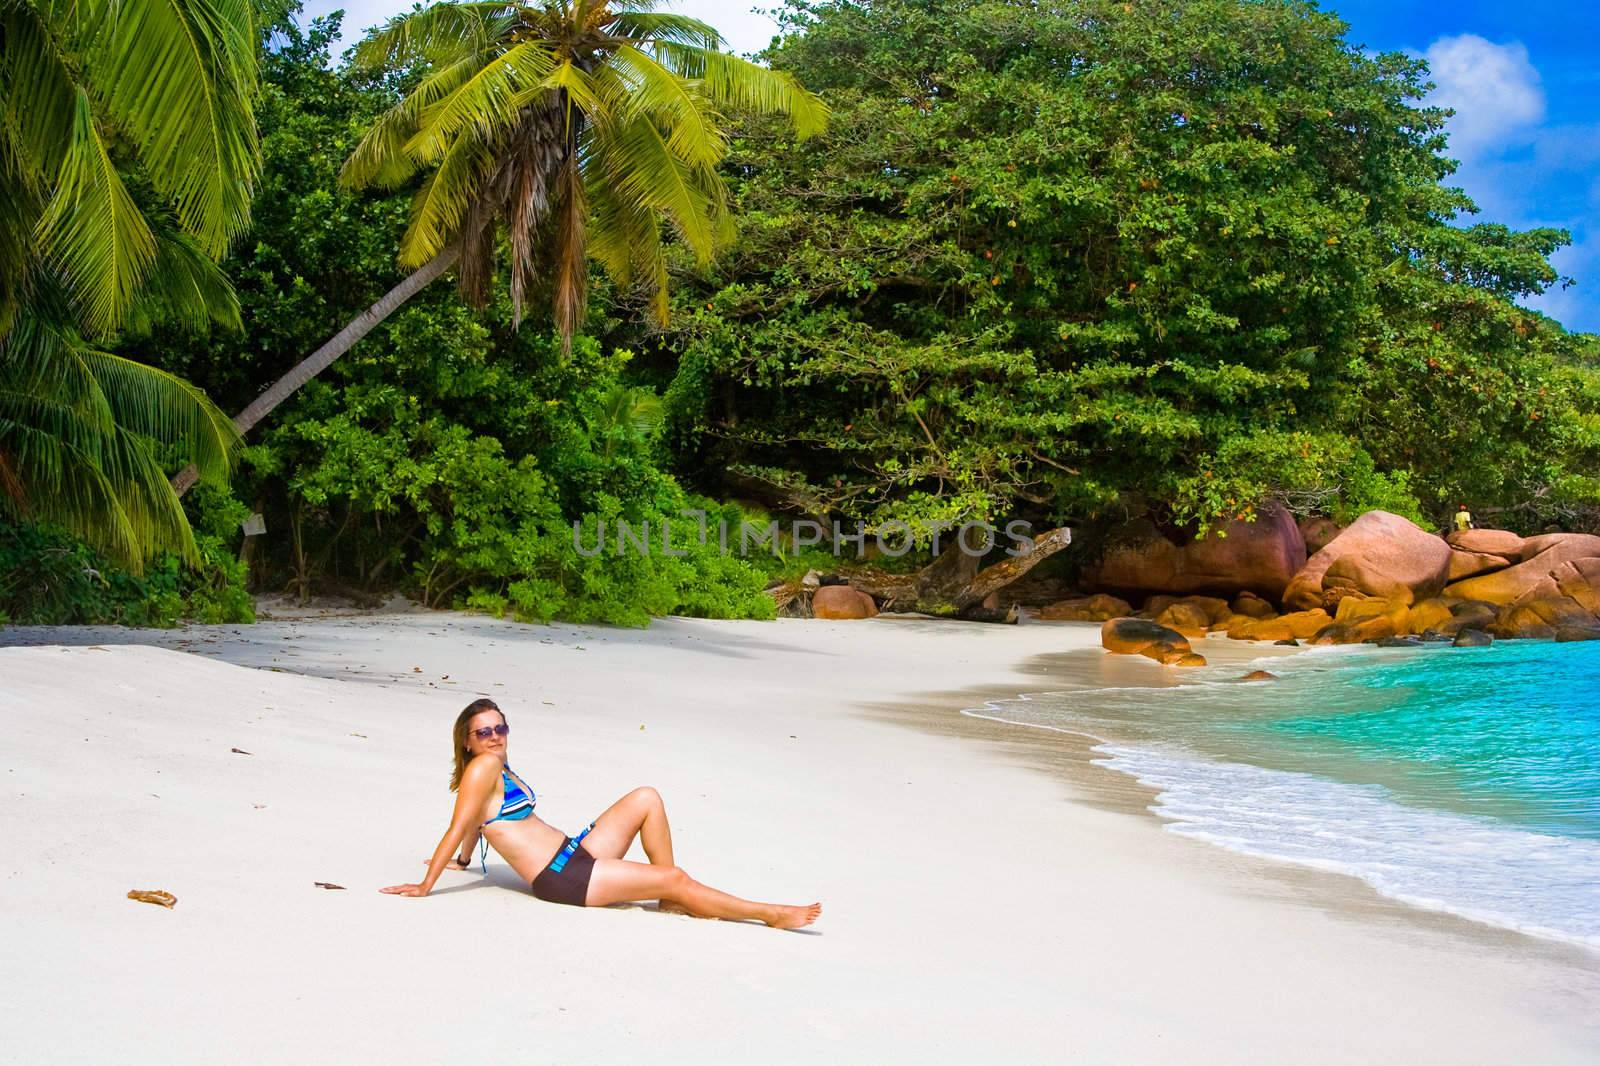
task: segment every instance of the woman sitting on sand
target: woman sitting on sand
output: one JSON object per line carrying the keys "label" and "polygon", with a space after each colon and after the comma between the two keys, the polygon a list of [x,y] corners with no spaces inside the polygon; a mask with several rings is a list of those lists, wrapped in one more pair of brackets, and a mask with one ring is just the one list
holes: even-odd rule
{"label": "woman sitting on sand", "polygon": [[[539,899],[578,906],[605,906],[621,902],[659,900],[662,908],[707,918],[756,919],[782,929],[810,925],[820,914],[820,904],[793,906],[750,902],[699,884],[674,864],[670,828],[661,798],[653,788],[636,788],[611,806],[575,838],[568,838],[534,814],[535,794],[506,764],[509,726],[494,701],[480,698],[467,706],[458,717],[453,728],[454,766],[450,788],[458,794],[451,823],[431,858],[423,883],[384,887],[384,893],[416,897],[427,895],[444,869],[465,870],[470,863],[472,850],[480,836],[528,883]],[[622,859],[637,836],[650,862],[641,864]]]}

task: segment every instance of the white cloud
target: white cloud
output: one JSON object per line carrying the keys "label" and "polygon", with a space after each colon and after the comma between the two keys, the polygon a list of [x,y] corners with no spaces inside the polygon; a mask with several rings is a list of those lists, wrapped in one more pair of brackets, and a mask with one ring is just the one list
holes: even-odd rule
{"label": "white cloud", "polygon": [[1526,47],[1519,43],[1496,44],[1472,34],[1437,39],[1424,53],[1436,85],[1427,102],[1456,110],[1448,125],[1451,153],[1464,160],[1495,153],[1497,149],[1527,142],[1545,115],[1545,97],[1538,72],[1530,62]]}

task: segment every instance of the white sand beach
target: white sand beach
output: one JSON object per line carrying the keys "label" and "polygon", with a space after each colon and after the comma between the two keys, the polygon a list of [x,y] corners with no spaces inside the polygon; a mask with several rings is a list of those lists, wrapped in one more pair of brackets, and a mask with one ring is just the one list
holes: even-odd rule
{"label": "white sand beach", "polygon": [[[1592,1063],[1600,1060],[1600,956],[1385,903],[1356,881],[1243,858],[1163,831],[1132,784],[1083,763],[1084,740],[960,717],[979,697],[1161,674],[1155,663],[1099,657],[1094,625],[991,626],[886,618],[863,622],[662,620],[643,632],[595,626],[527,626],[462,614],[404,613],[154,632],[0,629],[0,1060],[19,1063],[623,1062]],[[671,916],[643,906],[590,911],[539,903],[492,854],[487,873],[447,873],[427,900],[381,896],[378,887],[418,878],[449,817],[449,730],[457,710],[481,693],[498,700],[512,723],[511,762],[539,791],[541,817],[574,831],[633,785],[654,784],[667,800],[680,863],[702,882],[761,900],[824,903],[821,922],[802,933]],[[128,889],[167,889],[179,898],[173,911],[127,900]],[[1261,651],[1207,641],[1242,660]]]}

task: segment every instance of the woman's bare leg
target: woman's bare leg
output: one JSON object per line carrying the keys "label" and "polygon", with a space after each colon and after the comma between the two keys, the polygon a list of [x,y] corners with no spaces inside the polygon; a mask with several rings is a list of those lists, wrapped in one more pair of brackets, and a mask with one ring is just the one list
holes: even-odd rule
{"label": "woman's bare leg", "polygon": [[621,859],[626,855],[635,838],[639,838],[650,864],[671,867],[675,864],[670,827],[661,797],[655,789],[645,786],[633,790],[614,803],[596,819],[594,827],[584,839],[583,847],[597,859]]}
{"label": "woman's bare leg", "polygon": [[660,900],[676,904],[695,916],[739,920],[758,920],[777,928],[798,928],[813,923],[820,914],[820,903],[798,906],[752,902],[711,888],[693,880],[682,868],[596,858],[585,901],[587,906],[604,906],[620,902]]}
{"label": "woman's bare leg", "polygon": [[[633,790],[617,801],[596,819],[594,827],[584,839],[583,847],[597,859],[623,859],[637,836],[640,840],[650,864],[667,867],[675,866],[670,827],[661,797],[654,787],[644,786]],[[679,913],[688,913],[683,907],[666,900],[659,900],[658,907],[663,910]]]}

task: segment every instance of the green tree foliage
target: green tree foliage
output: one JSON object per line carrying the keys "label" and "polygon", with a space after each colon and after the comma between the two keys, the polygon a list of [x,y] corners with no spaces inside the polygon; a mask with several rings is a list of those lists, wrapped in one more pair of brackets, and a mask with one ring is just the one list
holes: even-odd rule
{"label": "green tree foliage", "polygon": [[[565,351],[585,315],[591,257],[622,287],[637,287],[660,318],[666,314],[664,224],[704,262],[727,225],[725,190],[716,166],[726,151],[719,105],[786,115],[800,137],[821,128],[827,110],[788,76],[720,53],[721,39],[711,27],[683,16],[651,12],[646,5],[583,0],[539,4],[441,2],[393,19],[358,49],[358,70],[397,83],[404,91],[370,124],[341,173],[347,187],[391,189],[419,182],[398,260],[413,271],[251,401],[233,420],[244,433],[453,265],[461,292],[475,307],[487,307],[503,242],[509,264],[512,325],[520,324],[525,302],[535,295],[550,300]],[[175,480],[181,492],[193,479],[187,470]]]}
{"label": "green tree foliage", "polygon": [[[1341,518],[1374,506],[1428,520],[1460,503],[1514,528],[1600,526],[1600,345],[1514,303],[1560,281],[1547,259],[1565,234],[1466,224],[1472,205],[1450,186],[1441,113],[1418,107],[1427,74],[1415,60],[1353,51],[1336,17],[1287,0],[1073,0],[1050,6],[965,0],[792,4],[772,69],[819,92],[832,115],[827,133],[803,140],[791,121],[725,99],[699,114],[726,135],[695,172],[706,226],[731,220],[737,235],[711,260],[673,212],[627,271],[593,270],[594,305],[574,336],[517,329],[514,294],[491,286],[480,310],[442,289],[425,288],[295,396],[245,455],[230,493],[204,488],[187,500],[199,569],[161,555],[137,578],[52,525],[17,522],[26,479],[19,424],[147,484],[196,455],[200,387],[230,410],[247,406],[327,335],[402,281],[401,241],[418,216],[409,191],[341,193],[338,175],[362,141],[431,190],[449,154],[427,137],[484,133],[419,105],[425,84],[450,96],[425,34],[408,69],[331,69],[326,54],[336,23],[279,21],[259,62],[260,171],[249,230],[221,266],[122,134],[107,142],[113,169],[160,248],[110,334],[85,325],[95,289],[23,284],[63,256],[1,259],[12,324],[0,352],[0,614],[16,622],[246,618],[245,566],[258,589],[379,595],[399,588],[426,601],[519,616],[643,624],[651,615],[766,616],[765,573],[831,565],[817,550],[772,561],[731,558],[696,538],[688,509],[737,525],[744,514],[681,487],[821,517],[1110,523],[1138,513],[1196,530],[1274,499]],[[503,56],[525,43],[496,32],[462,55],[464,20],[438,46],[477,69],[450,99],[493,126],[498,80],[532,77]],[[33,221],[0,214],[0,240],[34,242],[60,182],[22,186],[9,94],[0,168]],[[503,214],[489,213],[478,252],[515,256]],[[670,326],[641,311],[659,297],[662,263],[674,271]],[[239,520],[257,510],[269,529],[240,563]],[[246,330],[199,339],[182,322],[235,317]],[[542,6],[470,7],[474,19],[533,18]],[[651,553],[617,547],[620,524],[650,531]],[[160,516],[160,496],[117,506]],[[73,195],[90,196],[94,170],[80,168]],[[7,51],[0,72],[13,85],[21,68]],[[682,555],[661,551],[665,520]],[[23,0],[0,0],[10,27]]]}
{"label": "green tree foliage", "polygon": [[[556,336],[515,329],[508,295],[500,292],[482,313],[443,288],[425,290],[374,330],[362,347],[301,390],[244,456],[233,493],[267,518],[252,564],[261,589],[375,595],[399,588],[433,606],[468,605],[530,619],[602,620],[636,625],[667,612],[744,617],[772,613],[761,570],[694,543],[688,556],[587,555],[575,549],[572,523],[587,524],[586,549],[604,519],[614,547],[616,519],[651,525],[657,547],[661,520],[674,517],[674,548],[695,524],[678,513],[700,505],[660,469],[657,440],[659,402],[649,390],[624,381],[628,357],[580,336],[565,356]],[[316,19],[305,32],[288,21],[278,27],[265,60],[258,112],[266,167],[249,237],[225,265],[237,288],[247,335],[200,344],[171,332],[152,336],[138,353],[207,385],[222,403],[244,405],[261,385],[290,368],[330,322],[345,319],[399,279],[395,250],[410,208],[407,194],[353,198],[337,190],[337,175],[353,144],[393,100],[393,77],[330,70],[325,54],[338,23]]]}
{"label": "green tree foliage", "polygon": [[243,623],[255,620],[253,601],[245,586],[245,566],[235,556],[239,527],[248,510],[223,491],[207,485],[199,487],[190,500],[198,564],[171,553],[161,553],[136,574],[57,527],[30,523],[15,525],[0,522],[0,623],[27,625],[95,624],[172,627],[185,618],[208,623]]}
{"label": "green tree foliage", "polygon": [[738,130],[727,161],[739,223],[736,244],[709,270],[683,264],[680,310],[652,365],[667,376],[668,436],[695,480],[847,516],[1112,521],[1140,512],[1201,528],[1279,497],[1302,509],[1347,514],[1373,506],[1437,517],[1460,498],[1524,524],[1594,519],[1596,436],[1593,347],[1510,301],[1559,282],[1547,258],[1567,234],[1458,224],[1473,205],[1449,184],[1442,111],[1419,106],[1427,76],[1420,60],[1353,49],[1337,17],[1292,0],[1075,0],[1053,5],[945,0],[791,3],[772,64],[820,93],[833,111],[828,133],[803,143],[755,117]]}
{"label": "green tree foliage", "polygon": [[443,2],[395,18],[359,46],[356,60],[370,69],[425,64],[426,75],[375,122],[353,153],[342,175],[352,187],[397,187],[426,172],[400,252],[401,264],[416,269],[459,241],[461,292],[480,307],[487,302],[502,228],[509,253],[513,322],[520,319],[528,294],[548,289],[562,340],[568,344],[582,322],[591,255],[623,288],[638,282],[662,319],[668,310],[661,228],[666,221],[683,244],[705,263],[728,220],[719,165],[727,149],[719,108],[731,106],[786,116],[801,139],[823,129],[827,109],[791,77],[724,53],[718,32],[696,19],[653,11],[654,4],[610,3],[598,0],[482,4]]}
{"label": "green tree foliage", "polygon": [[117,331],[164,319],[203,329],[213,321],[238,324],[232,293],[214,262],[246,224],[259,158],[250,106],[256,83],[257,28],[247,0],[79,0],[0,0],[0,519],[54,521],[136,570],[158,550],[171,549],[193,563],[201,556],[155,454],[173,448],[214,482],[225,478],[236,437],[227,419],[196,389],[171,376],[100,350]]}

